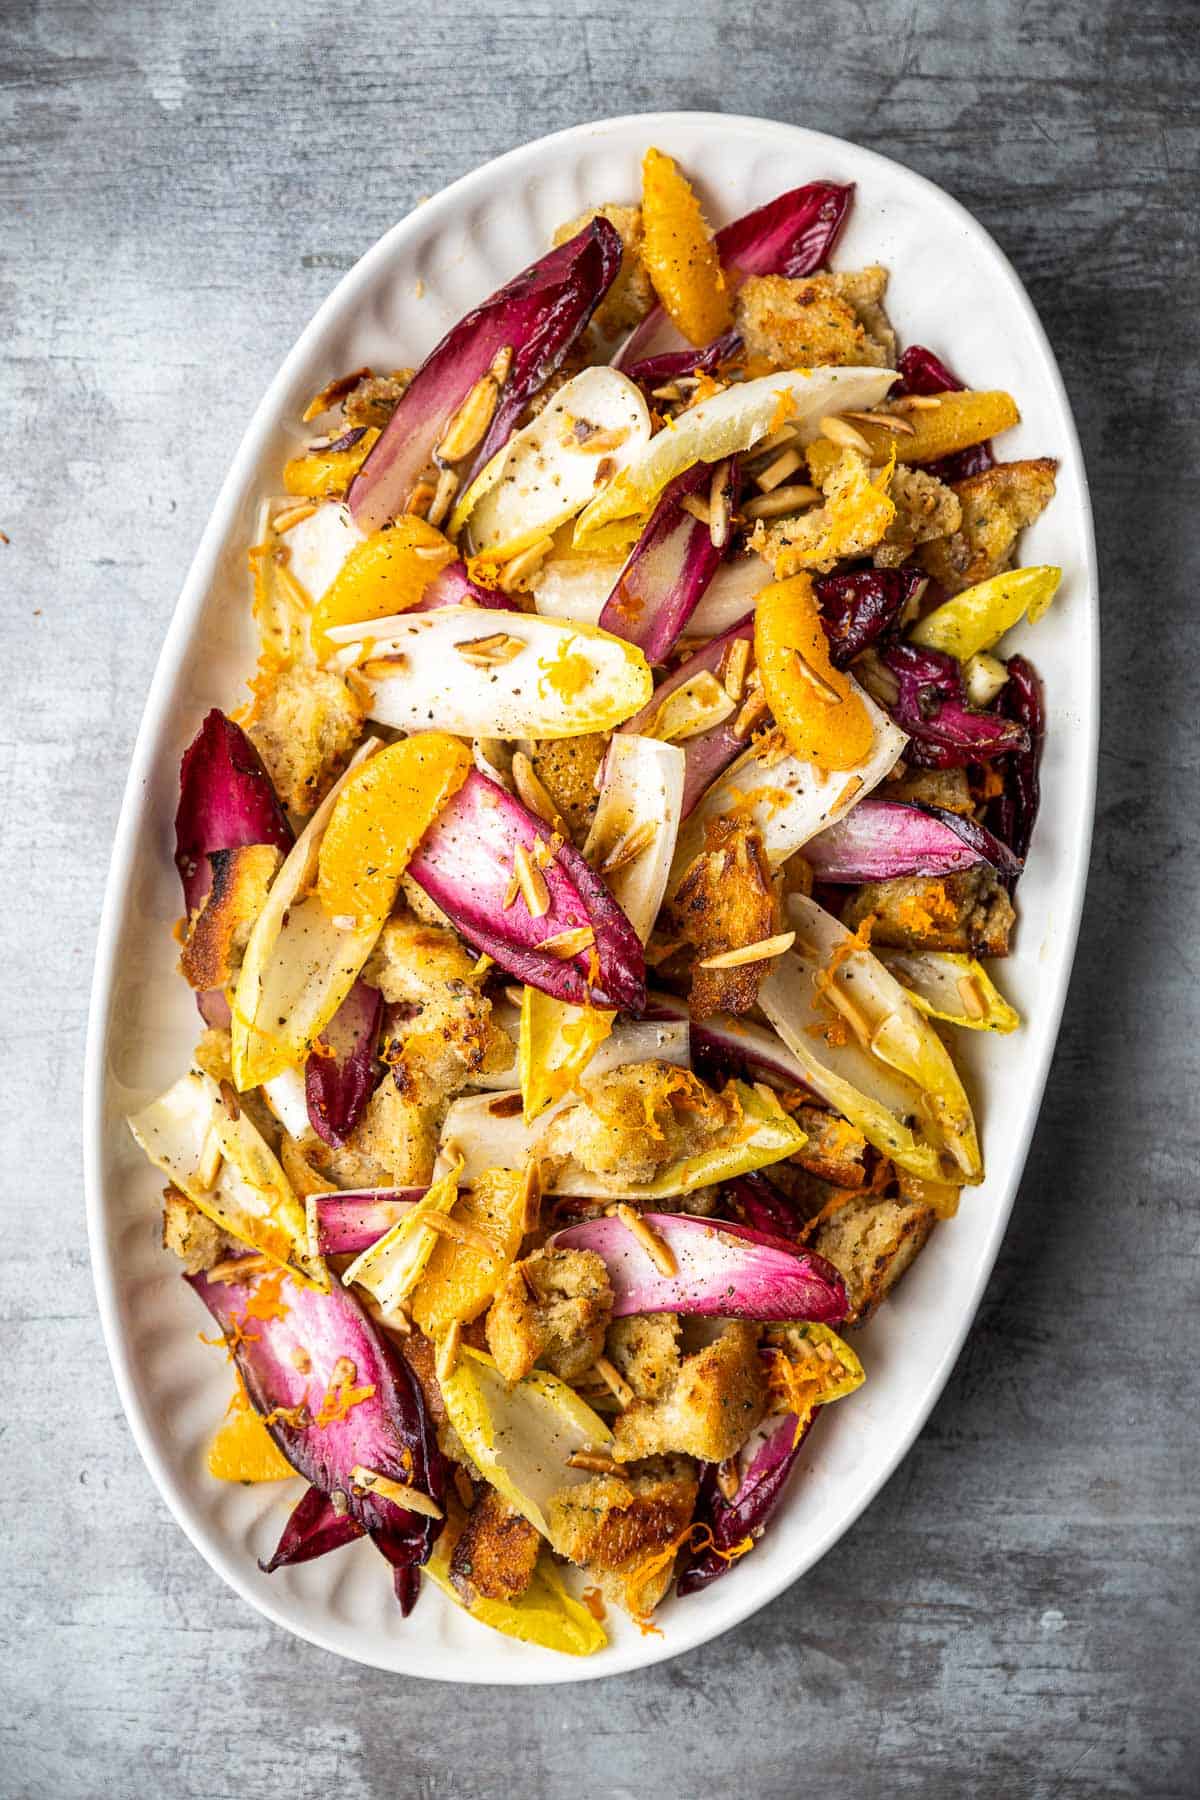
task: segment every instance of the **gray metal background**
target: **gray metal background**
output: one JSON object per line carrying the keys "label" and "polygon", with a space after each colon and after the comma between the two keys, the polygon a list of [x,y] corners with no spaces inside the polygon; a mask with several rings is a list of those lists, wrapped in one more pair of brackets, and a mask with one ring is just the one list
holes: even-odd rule
{"label": "gray metal background", "polygon": [[[738,9],[715,0],[513,0],[512,5],[334,6],[314,0],[0,1],[0,528],[4,718],[0,731],[0,947],[5,1139],[0,1277],[0,1794],[17,1796],[482,1797],[887,1796],[1184,1796],[1199,1793],[1196,1670],[1197,959],[1197,189],[1200,14],[1192,3],[765,0]],[[112,828],[143,698],[173,601],[243,424],[279,360],[339,273],[419,197],[514,143],[586,118],[672,105],[766,114],[849,136],[925,172],[975,210],[1025,277],[1064,368],[1091,471],[1104,576],[1105,711],[1096,848],[1078,965],[1037,1137],[1004,1251],[958,1369],[919,1445],[861,1522],[806,1580],[736,1633],[687,1658],[624,1680],[550,1691],[457,1690],[391,1678],[330,1659],[259,1620],[210,1573],[163,1511],[120,1417],[93,1308],[82,1223],[77,1094],[93,941]]]}

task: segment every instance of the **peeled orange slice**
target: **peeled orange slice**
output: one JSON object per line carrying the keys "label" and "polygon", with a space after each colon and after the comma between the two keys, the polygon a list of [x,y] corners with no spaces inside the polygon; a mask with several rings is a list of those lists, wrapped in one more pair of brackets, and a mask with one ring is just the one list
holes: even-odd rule
{"label": "peeled orange slice", "polygon": [[811,578],[802,574],[769,586],[760,594],[755,617],[755,655],[766,697],[793,753],[827,770],[853,770],[871,754],[875,729],[855,683],[849,676],[833,667]]}
{"label": "peeled orange slice", "polygon": [[317,655],[325,658],[334,647],[325,634],[331,626],[363,623],[406,611],[418,603],[435,575],[456,558],[455,548],[440,532],[421,518],[407,514],[393,525],[376,532],[353,547],[336,576],[319,599],[312,618],[312,642]]}
{"label": "peeled orange slice", "polygon": [[673,323],[692,345],[704,346],[731,326],[732,308],[717,249],[694,192],[671,158],[651,147],[643,159],[643,259],[656,292]]}
{"label": "peeled orange slice", "polygon": [[259,1415],[252,1411],[240,1411],[229,1417],[221,1426],[210,1443],[206,1459],[208,1471],[214,1478],[231,1482],[269,1482],[294,1476],[296,1471],[282,1454]]}
{"label": "peeled orange slice", "polygon": [[473,764],[466,745],[443,732],[424,732],[388,747],[364,763],[343,786],[320,845],[318,895],[326,915],[360,922],[385,919],[392,908],[399,879],[425,833],[449,798],[460,788]]}

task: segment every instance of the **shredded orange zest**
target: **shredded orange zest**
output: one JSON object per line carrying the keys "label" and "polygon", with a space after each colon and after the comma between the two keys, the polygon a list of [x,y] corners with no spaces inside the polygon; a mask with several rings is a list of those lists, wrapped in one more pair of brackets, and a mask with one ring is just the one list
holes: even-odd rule
{"label": "shredded orange zest", "polygon": [[755,656],[767,701],[794,754],[830,770],[853,770],[862,764],[870,753],[875,739],[871,719],[852,678],[833,666],[812,581],[806,574],[771,584],[760,594],[756,609],[754,635]]}
{"label": "shredded orange zest", "polygon": [[693,1521],[665,1544],[650,1552],[629,1571],[624,1580],[625,1607],[644,1634],[662,1635],[660,1630],[652,1624],[648,1610],[640,1604],[647,1584],[665,1566],[671,1562],[685,1542],[693,1552],[711,1551],[723,1560],[733,1562],[754,1548],[754,1539],[748,1535],[726,1551],[717,1545],[710,1527],[701,1521]]}
{"label": "shredded orange zest", "polygon": [[326,1428],[332,1424],[344,1422],[353,1408],[374,1396],[376,1389],[376,1384],[366,1384],[356,1387],[350,1385],[350,1378],[343,1376],[329,1386],[324,1394],[314,1422],[320,1428]]}
{"label": "shredded orange zest", "polygon": [[235,1384],[233,1394],[226,1410],[227,1416],[248,1411],[251,1407],[251,1402],[240,1369],[234,1363],[233,1370]]}
{"label": "shredded orange zest", "polygon": [[797,408],[797,399],[790,389],[779,389],[776,395],[776,405],[770,423],[768,435],[782,428],[795,415]]}
{"label": "shredded orange zest", "polygon": [[539,659],[538,668],[543,671],[538,683],[539,697],[544,698],[547,687],[564,700],[574,699],[589,686],[593,679],[593,667],[585,655],[570,648],[572,638],[564,638],[559,645],[553,660]]}
{"label": "shredded orange zest", "polygon": [[444,806],[463,784],[472,766],[470,751],[460,741],[442,732],[425,732],[389,746],[361,765],[340,792],[320,847],[318,893],[325,912],[332,917],[351,917],[362,923],[386,918],[394,902],[400,879],[420,840]]}
{"label": "shredded orange zest", "polygon": [[243,1327],[243,1322],[235,1320],[229,1333],[211,1339],[203,1333],[197,1333],[199,1341],[210,1347],[220,1347],[225,1349],[228,1357],[232,1361],[243,1343],[260,1341],[260,1334],[246,1332]]}
{"label": "shredded orange zest", "polygon": [[456,557],[455,548],[441,532],[416,515],[406,515],[392,525],[387,526],[354,546],[329,587],[318,600],[312,622],[313,648],[322,659],[335,648],[326,634],[333,626],[365,623],[407,611],[419,603],[433,578]]}
{"label": "shredded orange zest", "polygon": [[643,158],[643,261],[662,304],[674,324],[692,344],[704,346],[732,324],[732,306],[717,250],[694,191],[669,156],[652,147]]}
{"label": "shredded orange zest", "polygon": [[897,922],[916,933],[925,933],[935,930],[939,924],[954,924],[958,913],[940,881],[932,881],[923,892],[905,896],[894,908]]}
{"label": "shredded orange zest", "polygon": [[466,565],[469,579],[477,586],[491,590],[498,588],[503,565],[494,560],[481,556],[468,557]]}
{"label": "shredded orange zest", "polygon": [[598,1586],[591,1586],[582,1591],[581,1600],[593,1618],[598,1622],[603,1622],[607,1615],[605,1604],[601,1590]]}
{"label": "shredded orange zest", "polygon": [[695,384],[689,400],[689,406],[694,406],[714,397],[724,391],[727,384],[700,370],[696,370],[694,374]]}
{"label": "shredded orange zest", "polygon": [[336,1059],[336,1051],[322,1039],[318,1034],[309,1044],[310,1053],[321,1059]]}
{"label": "shredded orange zest", "polygon": [[992,764],[985,765],[982,781],[979,787],[979,798],[984,801],[1001,796],[1004,792],[1004,781],[1002,775]]}
{"label": "shredded orange zest", "polygon": [[283,1270],[261,1276],[253,1292],[245,1304],[245,1319],[254,1318],[262,1321],[279,1320],[285,1318],[290,1310],[280,1297],[283,1278]]}

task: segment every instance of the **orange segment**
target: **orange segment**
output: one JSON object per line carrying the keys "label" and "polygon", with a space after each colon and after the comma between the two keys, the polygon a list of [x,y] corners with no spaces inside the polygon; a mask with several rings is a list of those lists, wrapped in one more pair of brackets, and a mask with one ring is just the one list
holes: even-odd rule
{"label": "orange segment", "polygon": [[227,1419],[216,1433],[209,1447],[206,1460],[209,1474],[218,1479],[231,1482],[269,1482],[293,1476],[296,1472],[276,1445],[259,1414],[252,1411],[240,1411]]}
{"label": "orange segment", "polygon": [[311,452],[289,460],[283,471],[284,487],[289,494],[311,498],[338,497],[343,495],[380,435],[378,428],[369,427],[351,448],[340,452],[331,450]]}
{"label": "orange segment", "polygon": [[474,1242],[440,1235],[413,1295],[413,1317],[423,1333],[434,1339],[442,1337],[455,1322],[467,1323],[478,1316],[492,1300],[519,1248],[524,1232],[525,1194],[523,1173],[494,1168],[481,1175],[472,1191],[461,1195],[452,1209],[451,1220],[465,1228],[467,1238],[477,1238],[480,1232],[496,1252],[490,1255]]}
{"label": "orange segment", "polygon": [[671,158],[651,147],[643,160],[643,260],[659,298],[675,326],[695,346],[705,345],[732,325],[732,307],[716,248],[694,192]]}
{"label": "orange segment", "polygon": [[386,918],[394,902],[398,883],[419,842],[445,803],[461,787],[472,765],[469,750],[460,741],[444,733],[428,731],[389,746],[364,763],[341,790],[320,846],[318,892],[323,907],[330,916],[352,918],[359,923]]}
{"label": "orange segment", "polygon": [[871,751],[875,733],[867,710],[850,677],[833,667],[811,578],[801,574],[767,587],[758,598],[755,623],[755,655],[767,699],[794,755],[830,770],[850,770],[861,764]]}
{"label": "orange segment", "polygon": [[353,548],[335,578],[318,601],[312,620],[312,643],[318,656],[325,657],[334,647],[324,634],[332,627],[376,620],[410,609],[420,601],[433,577],[455,559],[456,551],[442,533],[415,515],[406,515],[394,524],[374,533]]}

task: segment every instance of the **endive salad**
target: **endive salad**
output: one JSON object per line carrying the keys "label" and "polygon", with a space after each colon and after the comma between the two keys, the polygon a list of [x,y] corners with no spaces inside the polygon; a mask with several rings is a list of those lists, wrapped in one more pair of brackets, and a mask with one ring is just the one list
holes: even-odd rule
{"label": "endive salad", "polygon": [[129,1122],[164,1181],[164,1241],[218,1326],[234,1389],[208,1456],[213,1479],[297,1483],[268,1572],[368,1537],[387,1561],[403,1613],[453,1602],[487,1628],[573,1656],[601,1649],[613,1606],[653,1631],[657,1604],[725,1577],[768,1531],[819,1411],[865,1379],[851,1339],[985,1166],[955,1051],[958,1031],[1018,1029],[994,962],[1007,953],[1037,809],[1044,706],[1036,672],[1005,635],[1052,603],[1060,571],[1019,562],[1019,535],[1054,495],[1052,460],[999,461],[992,445],[1020,416],[1010,394],[966,386],[929,348],[897,345],[882,268],[830,268],[853,192],[813,180],[713,233],[683,170],[650,148],[639,203],[602,204],[562,228],[548,252],[453,327],[419,367],[337,374],[308,404],[248,555],[260,653],[247,704],[205,717],[181,763],[176,859],[184,894],[180,965],[203,1019],[192,1063]]}

